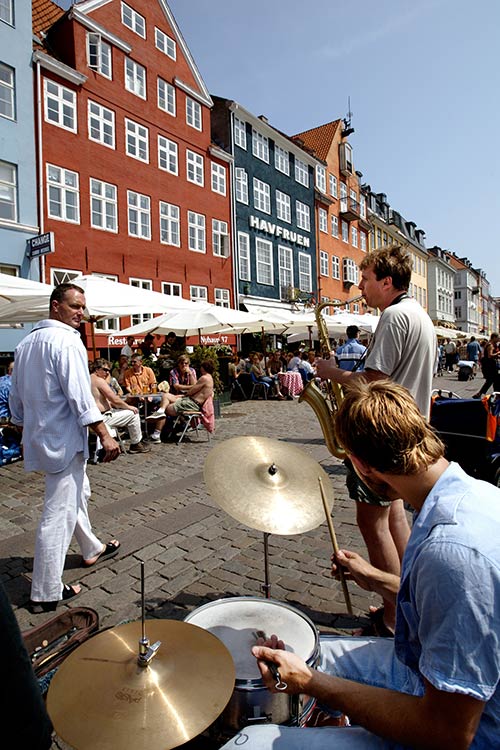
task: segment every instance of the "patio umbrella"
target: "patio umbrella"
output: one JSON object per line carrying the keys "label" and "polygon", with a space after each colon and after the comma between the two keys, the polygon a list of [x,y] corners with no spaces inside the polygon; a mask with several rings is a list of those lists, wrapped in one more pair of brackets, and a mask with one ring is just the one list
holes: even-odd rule
{"label": "patio umbrella", "polygon": [[[368,313],[361,315],[345,312],[340,312],[332,316],[323,316],[330,336],[345,335],[347,326],[355,325],[362,331],[369,333],[373,333],[378,325],[379,317]],[[304,339],[307,334],[310,340],[318,340],[318,332],[316,324],[306,330],[298,331],[293,333],[287,337],[287,343],[293,343],[298,342]]]}
{"label": "patio umbrella", "polygon": [[[34,320],[26,311],[32,301],[39,301],[44,310],[46,316],[48,307],[48,302],[52,290],[51,286],[37,281],[7,274],[0,273],[0,323],[11,324],[30,322]],[[18,314],[11,320],[13,308],[18,308]]]}

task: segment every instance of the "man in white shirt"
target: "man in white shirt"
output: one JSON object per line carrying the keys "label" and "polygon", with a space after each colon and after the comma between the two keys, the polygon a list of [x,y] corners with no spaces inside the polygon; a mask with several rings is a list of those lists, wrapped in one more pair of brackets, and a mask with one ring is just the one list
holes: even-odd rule
{"label": "man in white shirt", "polygon": [[78,331],[86,305],[83,289],[71,284],[61,284],[51,294],[49,318],[40,322],[17,347],[10,401],[12,423],[23,429],[24,465],[25,471],[41,471],[45,473],[45,497],[42,515],[36,534],[33,577],[31,591],[31,609],[35,613],[55,610],[59,600],[68,601],[80,593],[80,586],[70,586],[62,582],[65,557],[74,533],[81,550],[84,568],[117,553],[120,543],[113,539],[106,546],[93,533],[87,510],[90,488],[86,472],[88,455],[88,426],[97,434],[105,451],[104,462],[110,462],[119,456],[119,446],[109,434],[91,393],[87,354]]}

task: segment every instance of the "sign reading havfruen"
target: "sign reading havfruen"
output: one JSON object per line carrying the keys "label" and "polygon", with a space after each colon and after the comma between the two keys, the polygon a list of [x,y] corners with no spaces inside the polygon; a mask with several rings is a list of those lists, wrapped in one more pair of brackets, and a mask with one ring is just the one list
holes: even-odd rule
{"label": "sign reading havfruen", "polygon": [[281,226],[255,216],[251,215],[249,217],[249,226],[277,237],[277,238],[281,237],[285,240],[306,247],[310,247],[310,239],[307,237],[295,231],[290,230]]}
{"label": "sign reading havfruen", "polygon": [[46,232],[46,233],[33,237],[27,240],[27,244],[28,254],[30,258],[37,257],[46,254],[55,252],[54,233],[52,232]]}

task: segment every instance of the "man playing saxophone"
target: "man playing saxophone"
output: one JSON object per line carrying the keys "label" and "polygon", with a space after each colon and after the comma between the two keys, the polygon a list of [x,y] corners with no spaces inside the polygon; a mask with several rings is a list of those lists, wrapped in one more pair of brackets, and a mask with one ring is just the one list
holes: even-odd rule
{"label": "man playing saxophone", "polygon": [[[371,381],[389,378],[407,388],[413,396],[422,414],[427,417],[430,409],[433,371],[437,348],[437,343],[433,324],[426,312],[408,293],[412,269],[411,255],[401,245],[392,245],[367,254],[360,265],[361,275],[359,287],[368,306],[382,311],[379,323],[370,343],[363,372],[347,371],[337,367],[334,358],[316,360],[317,374],[323,379],[333,381],[348,389],[351,379]],[[391,502],[371,490],[359,479],[350,461],[346,460],[348,472],[346,481],[350,497],[356,501],[357,522],[365,542],[370,560],[375,567],[395,575],[399,575],[401,561],[409,536],[410,531],[402,500]],[[372,612],[375,634],[390,635],[395,625],[395,602],[384,599],[383,609]]]}

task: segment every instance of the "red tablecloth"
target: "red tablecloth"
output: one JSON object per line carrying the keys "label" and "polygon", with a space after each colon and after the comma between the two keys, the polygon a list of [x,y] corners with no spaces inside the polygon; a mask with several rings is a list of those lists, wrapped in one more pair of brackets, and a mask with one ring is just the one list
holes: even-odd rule
{"label": "red tablecloth", "polygon": [[303,382],[300,373],[291,371],[290,372],[280,373],[278,375],[280,387],[287,389],[288,395],[293,396],[298,396],[302,392],[303,388]]}

